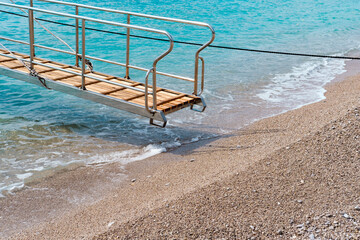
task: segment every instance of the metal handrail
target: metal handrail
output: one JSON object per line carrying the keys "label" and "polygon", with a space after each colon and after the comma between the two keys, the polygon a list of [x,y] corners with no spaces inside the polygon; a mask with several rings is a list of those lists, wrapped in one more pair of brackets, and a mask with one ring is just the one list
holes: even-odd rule
{"label": "metal handrail", "polygon": [[[136,25],[124,24],[111,21],[103,20],[87,17],[52,11],[40,9],[32,7],[18,5],[0,2],[0,5],[13,8],[24,9],[28,10],[30,43],[25,43],[30,45],[30,66],[33,67],[34,49],[35,45],[34,40],[33,12],[40,12],[53,15],[61,16],[78,20],[82,20],[82,55],[81,53],[82,61],[82,74],[81,72],[82,80],[82,89],[85,89],[85,77],[89,77],[85,73],[85,61],[86,57],[85,52],[85,22],[87,21],[116,26],[123,27],[129,29],[133,29],[156,33],[164,35],[168,37],[170,42],[170,47],[153,61],[153,87],[156,89],[156,66],[158,62],[172,51],[174,43],[172,36],[166,31],[145,27],[138,26]],[[153,109],[156,110],[156,90],[152,97],[154,100]],[[104,80],[99,78],[97,80],[114,84],[114,82]],[[21,41],[15,40],[11,40],[15,42],[21,43]],[[123,87],[130,88],[128,85]],[[76,54],[77,58],[80,54]],[[62,68],[61,71],[65,71]],[[51,67],[55,69],[52,65]]]}
{"label": "metal handrail", "polygon": [[205,69],[205,62],[203,58],[204,57],[200,57],[199,55],[199,59],[201,60],[202,64],[202,74],[201,85],[201,89],[199,95],[201,95],[203,93],[204,89],[204,85]]}
{"label": "metal handrail", "polygon": [[[203,50],[213,42],[215,38],[215,31],[213,27],[209,24],[202,22],[185,20],[181,19],[164,17],[152,15],[138,13],[111,9],[80,4],[61,1],[55,0],[37,0],[39,1],[59,4],[71,6],[76,6],[76,13],[78,13],[78,7],[83,8],[101,11],[122,14],[127,15],[127,23],[130,24],[130,16],[142,17],[145,18],[161,20],[170,22],[174,22],[192,25],[206,27],[210,29],[212,35],[210,40],[204,44],[199,48],[195,54],[195,60],[194,81],[193,79],[194,85],[194,92],[193,94],[197,95],[201,95],[202,91],[198,92],[198,64],[200,52]],[[130,33],[128,29],[127,34],[127,54],[126,63],[127,61],[126,68],[126,75],[128,78],[129,68],[130,68],[129,61],[129,39]],[[171,74],[166,75],[164,74],[160,74],[171,77],[174,77],[174,75],[170,76]],[[183,79],[177,76],[174,78]],[[146,72],[150,69],[144,69]],[[203,87],[203,82],[201,84]],[[143,70],[143,69],[139,69],[139,70]]]}
{"label": "metal handrail", "polygon": [[[41,45],[39,44],[34,44],[35,47],[41,48],[53,51],[55,51],[71,55],[76,55],[81,56],[81,54],[77,54],[72,52],[60,49],[50,47]],[[88,55],[86,55],[86,59],[90,59],[103,62],[112,64],[124,67],[126,67],[126,64],[121,63],[92,56]],[[191,82],[195,81],[191,78],[184,77],[172,74],[171,74],[158,71],[156,73],[159,75],[161,75],[169,77],[176,78]],[[29,43],[24,41],[12,39],[0,36],[0,39],[6,40],[27,45],[29,45]],[[130,68],[146,72],[151,69],[149,69],[137,66],[129,65],[129,69]]]}
{"label": "metal handrail", "polygon": [[[145,77],[145,109],[150,113],[152,113],[151,109],[148,106],[148,93],[149,95],[148,90],[148,78],[150,74],[153,70],[152,68],[148,70]],[[154,87],[153,90],[152,92],[154,92]],[[156,90],[155,91],[156,93]]]}

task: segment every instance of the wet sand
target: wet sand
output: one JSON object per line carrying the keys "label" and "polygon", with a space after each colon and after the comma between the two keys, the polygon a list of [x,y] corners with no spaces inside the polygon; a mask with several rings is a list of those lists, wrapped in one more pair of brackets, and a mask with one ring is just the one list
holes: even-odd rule
{"label": "wet sand", "polygon": [[[335,82],[327,86],[326,100],[273,117],[261,120],[228,136],[191,145],[138,162],[128,164],[125,169],[116,164],[85,166],[76,166],[71,170],[56,174],[30,186],[14,195],[0,200],[0,230],[3,238],[26,239],[76,239],[151,238],[270,238],[306,238],[320,236],[345,236],[350,233],[359,238],[359,212],[355,207],[360,204],[359,143],[360,135],[359,124],[360,76],[347,77],[343,80]],[[320,226],[327,226],[326,235],[321,235]]]}

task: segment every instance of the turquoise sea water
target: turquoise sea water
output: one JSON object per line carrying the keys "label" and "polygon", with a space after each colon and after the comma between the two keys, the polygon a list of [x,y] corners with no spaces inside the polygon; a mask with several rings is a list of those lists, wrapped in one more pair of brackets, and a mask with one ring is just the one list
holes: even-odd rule
{"label": "turquoise sea water", "polygon": [[[160,129],[148,125],[148,120],[123,111],[118,110],[6,77],[0,75],[0,192],[23,187],[24,180],[43,171],[76,162],[88,164],[118,161],[123,164],[141,159],[181,145],[232,132],[257,119],[272,115],[323,99],[325,84],[344,71],[345,60],[316,59],[307,57],[293,57],[208,48],[202,54],[206,62],[206,80],[204,96],[208,105],[206,112],[200,113],[184,110],[170,115],[168,128]],[[216,33],[215,45],[332,55],[354,55],[359,47],[360,31],[357,20],[360,12],[359,0],[338,1],[332,0],[321,1],[309,0],[279,1],[275,0],[189,1],[162,1],[154,0],[132,1],[78,1],[74,2],[96,6],[206,22],[214,26]],[[87,53],[98,57],[125,62],[125,37],[87,31]],[[203,43],[210,37],[209,31],[202,28],[133,17],[132,24],[158,28],[169,31],[176,40]],[[159,63],[157,70],[192,77],[194,65],[193,60],[197,47],[175,44],[174,51]],[[131,64],[150,68],[155,57],[167,48],[167,43],[131,38]],[[27,19],[0,13],[0,35],[27,41]],[[36,42],[53,47],[69,50],[37,25],[36,30]],[[159,85],[191,93],[191,84],[174,79],[160,78]],[[74,46],[74,28],[43,24]],[[82,10],[79,14],[126,23],[126,17],[119,15]],[[41,57],[73,64],[74,59],[64,54],[55,54],[39,49],[36,54]],[[123,76],[124,68],[94,62],[96,71]],[[74,8],[38,2],[34,6],[73,14]],[[15,51],[29,53],[26,47],[0,40],[2,44]],[[37,17],[72,23],[67,19],[36,13]],[[126,33],[125,29],[89,24],[88,26]],[[131,71],[131,78],[143,81],[144,72]],[[156,35],[133,30],[133,34],[159,37]],[[1,10],[11,10],[20,14],[24,13],[1,6]],[[17,1],[19,5],[27,1]]]}

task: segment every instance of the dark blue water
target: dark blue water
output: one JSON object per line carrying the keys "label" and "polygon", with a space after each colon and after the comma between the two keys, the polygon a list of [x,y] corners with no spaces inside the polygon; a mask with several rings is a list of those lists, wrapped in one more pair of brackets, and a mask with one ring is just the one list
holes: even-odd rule
{"label": "dark blue water", "polygon": [[[0,191],[22,187],[23,180],[44,170],[79,162],[87,164],[117,161],[125,164],[131,161],[139,160],[177,146],[231,132],[255,120],[323,99],[325,84],[344,71],[345,61],[283,56],[208,48],[202,54],[206,62],[206,80],[204,96],[208,105],[206,112],[201,114],[186,110],[170,115],[167,129],[154,128],[148,125],[148,120],[123,111],[114,109],[2,76],[0,78]],[[333,0],[321,1],[307,0],[299,1],[219,1],[159,1],[155,0],[131,1],[85,1],[74,2],[103,7],[206,22],[214,26],[216,33],[215,45],[322,54],[339,55],[351,54],[359,48],[360,30],[357,22],[360,11],[360,1],[350,0],[341,2]],[[111,60],[125,62],[125,38],[121,36],[87,31],[86,48],[87,54]],[[203,43],[210,39],[210,32],[203,28],[132,17],[130,23],[169,31],[176,40]],[[159,63],[158,70],[193,78],[194,64],[194,55],[198,47],[176,44],[173,52]],[[152,61],[168,47],[167,43],[131,38],[131,64],[147,68],[152,67]],[[27,19],[0,13],[0,35],[28,42]],[[37,25],[35,42],[47,46],[70,50]],[[191,93],[192,85],[188,82],[159,76],[159,85]],[[67,42],[74,48],[74,28],[42,23]],[[73,57],[38,49],[37,56],[74,65]],[[80,14],[112,21],[126,22],[126,18],[121,15],[80,10]],[[96,71],[122,76],[126,71],[121,67],[94,62]],[[35,6],[68,13],[74,13],[74,8],[35,1]],[[2,44],[15,51],[28,53],[27,47],[1,40]],[[35,14],[40,18],[45,18],[73,24],[73,20],[42,14]],[[88,26],[126,33],[125,29],[89,23]],[[136,80],[143,81],[145,72],[131,70],[131,77]],[[162,36],[132,30],[133,34],[155,37]],[[23,13],[9,8],[1,7],[0,9]],[[20,5],[27,1],[18,1]]]}

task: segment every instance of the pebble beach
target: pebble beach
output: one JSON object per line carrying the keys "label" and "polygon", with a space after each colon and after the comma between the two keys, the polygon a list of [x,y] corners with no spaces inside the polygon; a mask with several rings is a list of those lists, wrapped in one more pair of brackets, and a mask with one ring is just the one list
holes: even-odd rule
{"label": "pebble beach", "polygon": [[46,177],[44,181],[34,182],[15,194],[0,199],[0,236],[4,239],[227,239],[360,239],[360,176],[359,172],[360,150],[360,107],[359,102],[360,76],[354,75],[327,85],[326,99],[276,116],[258,121],[236,132],[221,138],[216,138],[157,155],[143,161],[129,163],[124,169],[115,163],[90,166],[75,166],[71,169]]}

